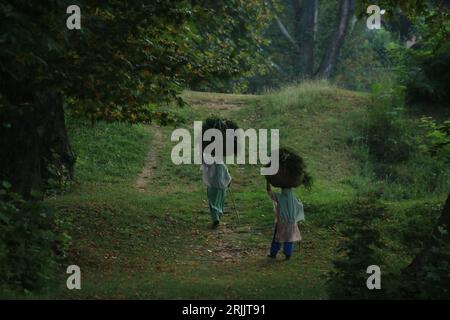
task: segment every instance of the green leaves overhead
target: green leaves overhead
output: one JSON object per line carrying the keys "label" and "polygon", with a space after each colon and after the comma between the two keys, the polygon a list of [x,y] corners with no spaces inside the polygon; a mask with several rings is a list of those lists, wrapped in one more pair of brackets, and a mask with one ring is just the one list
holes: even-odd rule
{"label": "green leaves overhead", "polygon": [[[172,102],[187,82],[210,80],[215,77],[236,77],[254,68],[259,56],[257,48],[263,40],[261,33],[269,19],[269,12],[262,1],[229,0],[226,4],[209,1],[182,0],[168,1],[72,1],[61,0],[33,2],[19,0],[12,2],[1,0],[0,5],[0,27],[2,31],[0,38],[0,92],[3,96],[2,105],[16,106],[24,102],[17,98],[14,89],[24,84],[32,92],[44,88],[52,88],[62,91],[69,100],[69,106],[76,115],[87,117],[93,120],[100,119],[136,122],[150,120],[154,112],[148,105]],[[74,3],[81,8],[81,30],[67,30],[65,21],[69,17],[65,9]]]}

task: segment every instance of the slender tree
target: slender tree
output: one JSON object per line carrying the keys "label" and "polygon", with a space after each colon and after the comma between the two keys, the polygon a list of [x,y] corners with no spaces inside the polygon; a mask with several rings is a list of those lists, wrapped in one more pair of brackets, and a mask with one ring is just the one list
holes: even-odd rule
{"label": "slender tree", "polygon": [[284,22],[277,13],[281,9],[272,4],[271,8],[275,16],[275,20],[279,30],[283,36],[291,46],[291,51],[295,57],[295,77],[306,78],[330,78],[335,68],[338,61],[340,50],[344,42],[349,27],[349,23],[354,13],[354,5],[353,0],[340,0],[336,20],[336,25],[333,29],[328,38],[319,67],[315,70],[318,47],[318,27],[320,11],[318,0],[291,0],[283,2],[285,9],[287,18]]}
{"label": "slender tree", "polygon": [[335,30],[330,37],[329,44],[325,52],[321,63],[316,75],[319,78],[329,78],[334,70],[338,61],[339,54],[349,27],[349,23],[354,11],[354,5],[352,0],[341,0],[340,3],[338,13],[337,24]]}
{"label": "slender tree", "polygon": [[294,9],[294,28],[300,53],[298,60],[298,65],[297,70],[301,76],[309,78],[313,76],[314,62],[315,33],[317,21],[318,0],[306,0],[300,1],[296,0],[292,0],[292,5]]}

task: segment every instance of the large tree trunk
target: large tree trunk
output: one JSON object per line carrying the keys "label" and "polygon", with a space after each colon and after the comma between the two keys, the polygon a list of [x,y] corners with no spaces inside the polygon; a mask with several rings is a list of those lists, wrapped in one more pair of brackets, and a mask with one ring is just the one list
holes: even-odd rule
{"label": "large tree trunk", "polygon": [[17,84],[8,88],[3,87],[1,91],[12,105],[0,111],[0,180],[9,181],[12,190],[28,199],[33,198],[34,191],[41,191],[50,178],[57,181],[68,177],[72,178],[75,159],[68,140],[64,118],[63,102],[60,95],[51,90],[37,92],[33,91],[22,84]]}
{"label": "large tree trunk", "polygon": [[299,75],[302,77],[310,78],[313,74],[314,62],[314,55],[315,35],[317,19],[317,12],[318,0],[292,0],[292,4],[294,11],[294,26],[297,43],[300,50],[297,68]]}
{"label": "large tree trunk", "polygon": [[353,0],[341,0],[338,13],[337,25],[335,30],[332,34],[329,43],[328,47],[325,52],[320,66],[318,71],[315,77],[325,79],[329,78],[332,74],[334,70],[338,60],[340,51],[341,48],[348,30],[349,22],[352,16],[354,9]]}

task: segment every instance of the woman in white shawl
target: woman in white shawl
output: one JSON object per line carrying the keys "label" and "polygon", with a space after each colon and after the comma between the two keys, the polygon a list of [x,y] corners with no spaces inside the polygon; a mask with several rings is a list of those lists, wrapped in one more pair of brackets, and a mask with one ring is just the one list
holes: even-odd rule
{"label": "woman in white shawl", "polygon": [[267,192],[274,203],[274,208],[276,219],[275,221],[274,234],[271,246],[269,257],[274,259],[281,248],[281,243],[283,243],[283,249],[286,260],[290,259],[293,252],[294,242],[297,242],[301,240],[300,231],[297,222],[304,219],[304,212],[302,203],[294,196],[291,188],[282,188],[281,193],[276,193],[271,190],[271,186],[269,182],[267,182]]}
{"label": "woman in white shawl", "polygon": [[212,222],[212,227],[217,228],[224,210],[224,202],[227,188],[228,188],[231,182],[231,177],[229,173],[228,169],[225,164],[220,164],[216,163],[210,164],[203,163],[201,168],[203,175],[203,181],[207,187],[207,193],[210,211]]}

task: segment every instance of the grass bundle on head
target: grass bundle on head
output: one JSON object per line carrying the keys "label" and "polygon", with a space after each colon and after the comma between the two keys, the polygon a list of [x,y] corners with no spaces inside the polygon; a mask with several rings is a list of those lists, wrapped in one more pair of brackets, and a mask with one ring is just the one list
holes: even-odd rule
{"label": "grass bundle on head", "polygon": [[293,188],[298,187],[302,185],[309,189],[312,187],[313,179],[306,170],[306,165],[303,159],[297,154],[293,151],[287,148],[279,148],[279,169],[276,175],[266,176],[266,178],[270,184],[276,187],[285,188]]}
{"label": "grass bundle on head", "polygon": [[[203,123],[202,130],[203,134],[209,129],[215,129],[219,130],[222,134],[223,140],[223,155],[230,155],[232,154],[227,154],[226,149],[227,142],[226,137],[226,130],[231,129],[235,130],[239,128],[235,122],[231,120],[223,118],[215,117],[211,117],[206,119]],[[210,144],[214,141],[214,137],[211,141],[202,141],[202,149],[203,150]],[[234,154],[237,154],[238,142],[236,136],[234,139]]]}

